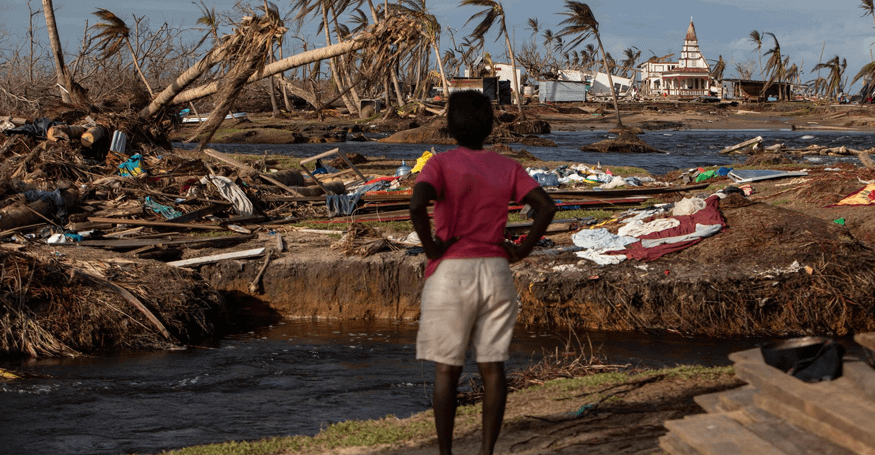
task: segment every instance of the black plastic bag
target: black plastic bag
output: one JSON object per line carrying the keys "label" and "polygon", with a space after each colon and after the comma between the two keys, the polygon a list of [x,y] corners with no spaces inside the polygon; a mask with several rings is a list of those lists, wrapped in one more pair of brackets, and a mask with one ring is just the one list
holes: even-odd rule
{"label": "black plastic bag", "polygon": [[844,346],[831,340],[825,343],[814,357],[799,360],[794,366],[790,373],[794,377],[807,382],[817,382],[827,380],[833,380],[842,376],[842,364],[845,351]]}

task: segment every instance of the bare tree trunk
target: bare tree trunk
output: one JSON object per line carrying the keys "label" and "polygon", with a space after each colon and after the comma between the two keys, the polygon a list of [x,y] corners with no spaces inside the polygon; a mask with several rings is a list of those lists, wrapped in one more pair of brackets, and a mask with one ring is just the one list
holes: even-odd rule
{"label": "bare tree trunk", "polygon": [[[342,78],[338,72],[338,65],[334,58],[330,58],[329,61],[329,65],[334,82],[337,88],[340,93],[346,93],[345,86]],[[323,1],[322,6],[322,12],[324,28],[324,32],[326,40],[326,46],[331,46],[332,44],[328,24],[329,24],[326,5]],[[350,114],[358,114],[357,106],[354,106],[352,102],[348,96],[345,94],[341,97]]]}
{"label": "bare tree trunk", "polygon": [[[292,112],[293,110],[286,87],[286,83],[285,72],[279,72],[276,76],[282,88],[283,99],[285,110],[288,112]],[[282,60],[283,58],[283,49],[281,44],[279,47],[279,59]]]}
{"label": "bare tree trunk", "polygon": [[126,38],[125,41],[131,54],[134,66],[141,79],[145,85],[149,94],[151,98],[154,98],[154,94],[152,89],[145,75],[142,70],[137,57],[131,44],[129,39]]}
{"label": "bare tree trunk", "polygon": [[605,52],[601,41],[600,36],[596,30],[595,35],[599,45],[601,52],[603,60],[604,68],[606,72],[610,86],[609,89],[612,95],[613,104],[616,111],[617,117],[617,127],[622,129],[623,125],[621,119],[620,112],[618,104],[616,92],[615,92],[611,74],[608,64]]}
{"label": "bare tree trunk", "polygon": [[217,62],[218,58],[214,58],[213,52],[211,51],[194,65],[178,76],[176,80],[155,97],[149,105],[138,113],[139,116],[144,118],[153,116],[169,104],[183,104],[198,98],[192,98],[181,101],[178,101],[174,98],[202,74],[213,66]]}
{"label": "bare tree trunk", "polygon": [[74,82],[64,62],[63,48],[60,41],[55,18],[52,0],[42,0],[44,16],[45,16],[48,35],[53,53],[57,79],[58,84],[61,86],[61,99],[66,103],[84,104],[89,104],[87,97],[81,87]]}
{"label": "bare tree trunk", "polygon": [[437,59],[437,63],[440,71],[443,91],[443,95],[442,98],[446,98],[448,96],[449,92],[448,82],[445,74],[443,65],[442,61],[437,44],[436,43],[432,43],[433,48]]}
{"label": "bare tree trunk", "polygon": [[[522,105],[521,98],[519,93],[520,89],[516,73],[517,72],[517,68],[514,55],[509,36],[505,27],[505,36],[507,49],[511,60],[512,72],[512,81],[513,85],[512,89],[519,111],[521,118],[524,118],[523,110]],[[504,22],[504,18],[502,15],[502,22]]]}
{"label": "bare tree trunk", "polygon": [[[351,40],[345,42],[301,53],[270,64],[265,66],[261,72],[257,72],[250,77],[248,83],[254,82],[264,77],[268,77],[295,67],[331,58],[345,53],[357,51],[369,44],[363,40]],[[180,92],[172,99],[171,104],[180,104],[217,93],[219,82],[213,82],[208,84]],[[193,70],[190,68],[187,72]]]}

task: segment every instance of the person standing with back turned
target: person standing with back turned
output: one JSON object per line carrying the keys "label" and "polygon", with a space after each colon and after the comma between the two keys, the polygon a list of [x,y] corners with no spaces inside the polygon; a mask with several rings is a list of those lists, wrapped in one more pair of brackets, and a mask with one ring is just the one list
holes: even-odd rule
{"label": "person standing with back turned", "polygon": [[[492,455],[501,428],[507,396],[507,383],[504,367],[518,310],[517,295],[509,264],[527,257],[552,221],[556,209],[552,199],[516,161],[483,148],[484,141],[492,131],[493,113],[490,100],[478,91],[463,91],[451,94],[448,101],[447,128],[460,147],[429,158],[417,179],[410,205],[411,219],[428,258],[422,295],[420,322],[417,338],[417,359],[435,361],[434,410],[439,449],[442,455],[451,455],[458,382],[470,344],[484,386],[481,455]],[[529,204],[535,211],[534,223],[524,241],[519,246],[503,241],[510,201]],[[435,235],[433,237],[427,207],[434,200]]]}

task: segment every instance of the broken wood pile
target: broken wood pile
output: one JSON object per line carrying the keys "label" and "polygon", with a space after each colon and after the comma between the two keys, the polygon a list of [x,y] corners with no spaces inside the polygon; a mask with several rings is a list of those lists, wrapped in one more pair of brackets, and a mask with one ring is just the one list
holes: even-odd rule
{"label": "broken wood pile", "polygon": [[746,155],[777,154],[783,154],[795,156],[856,156],[860,158],[864,163],[870,154],[875,153],[875,148],[871,148],[866,150],[860,150],[849,148],[845,146],[833,147],[829,147],[812,144],[803,148],[787,148],[784,143],[779,143],[766,146],[762,145],[763,139],[760,135],[758,137],[722,149],[719,154],[742,154]]}

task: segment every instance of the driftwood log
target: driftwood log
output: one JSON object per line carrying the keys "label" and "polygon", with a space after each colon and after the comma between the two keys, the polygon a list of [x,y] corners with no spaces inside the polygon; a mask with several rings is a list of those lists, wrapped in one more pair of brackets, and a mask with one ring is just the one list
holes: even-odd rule
{"label": "driftwood log", "polygon": [[81,145],[87,147],[91,147],[95,143],[103,138],[107,136],[107,129],[102,126],[98,125],[93,127],[87,128],[80,138]]}
{"label": "driftwood log", "polygon": [[49,127],[47,133],[47,139],[54,142],[61,141],[68,141],[79,140],[81,136],[86,132],[86,128],[82,126],[56,125]]}

